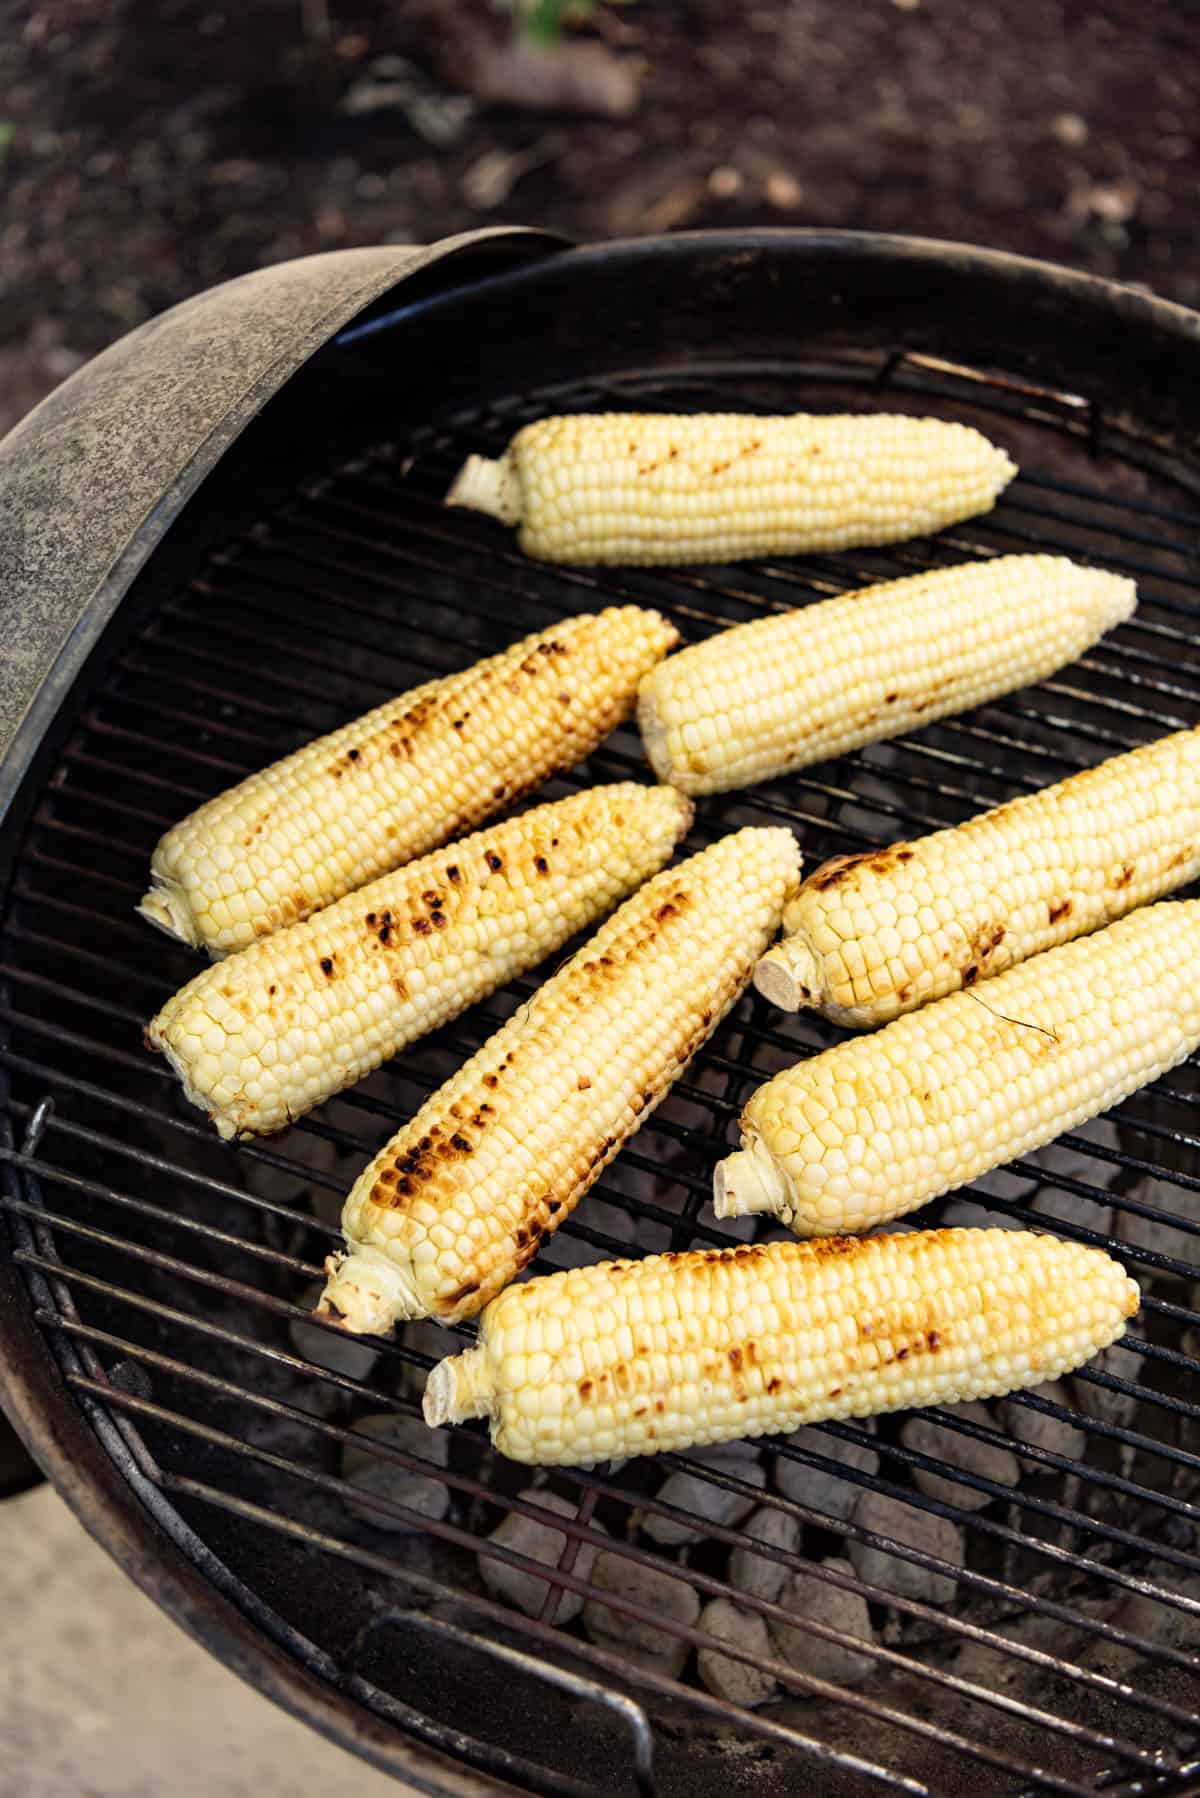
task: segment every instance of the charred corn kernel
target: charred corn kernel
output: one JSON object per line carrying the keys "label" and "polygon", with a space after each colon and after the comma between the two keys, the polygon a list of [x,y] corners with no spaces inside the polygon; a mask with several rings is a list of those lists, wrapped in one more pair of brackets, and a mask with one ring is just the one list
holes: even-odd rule
{"label": "charred corn kernel", "polygon": [[477,1345],[434,1366],[426,1386],[423,1412],[430,1426],[486,1415],[496,1448],[514,1460],[537,1464],[579,1464],[793,1430],[807,1423],[1000,1395],[1073,1369],[1119,1338],[1140,1303],[1137,1285],[1103,1252],[1046,1236],[999,1229],[961,1229],[690,1252],[589,1266],[512,1287],[487,1306]]}
{"label": "charred corn kernel", "polygon": [[650,760],[658,776],[693,794],[721,791],[780,775],[883,737],[892,737],[1038,681],[1076,658],[1135,608],[1135,589],[1130,581],[1053,556],[1022,555],[934,570],[733,628],[673,656],[642,678],[637,715]]}
{"label": "charred corn kernel", "polygon": [[863,855],[836,858],[809,876],[784,912],[785,938],[760,960],[754,982],[765,997],[788,1011],[814,1006],[839,1025],[875,1026],[1094,929],[1200,876],[1200,729],[1179,732],[933,835]]}
{"label": "charred corn kernel", "polygon": [[192,1101],[209,1113],[222,1137],[275,1132],[368,1073],[406,1044],[445,1023],[595,922],[666,862],[690,823],[692,805],[672,788],[623,784],[591,789],[489,828],[405,867],[201,973],[170,1000],[146,1031],[148,1046],[166,1053]]}
{"label": "charred corn kernel", "polygon": [[356,1332],[384,1333],[398,1320],[430,1315],[448,1323],[477,1312],[527,1264],[656,1104],[744,988],[798,877],[799,854],[790,830],[744,829],[651,880],[442,1087],[366,1169],[347,1198],[342,1223],[349,1252],[329,1258],[322,1309]]}
{"label": "charred corn kernel", "polygon": [[996,976],[981,990],[962,990],[888,1024],[875,1034],[846,1041],[776,1076],[753,1094],[741,1116],[742,1149],[717,1165],[714,1184],[717,1215],[771,1212],[800,1236],[860,1231],[907,1212],[1101,1113],[1183,1059],[1200,1044],[1200,900],[1149,906],[1085,938],[1060,946]]}
{"label": "charred corn kernel", "polygon": [[910,416],[607,415],[549,417],[521,429],[499,461],[471,456],[447,496],[447,504],[468,507],[520,527],[520,548],[531,556],[559,563],[642,564],[725,561],[751,556],[882,544],[938,530],[947,524],[987,510],[1017,471],[1007,455],[970,427]]}
{"label": "charred corn kernel", "polygon": [[655,612],[629,606],[563,620],[458,673],[411,690],[213,798],[166,833],[151,857],[152,886],[138,909],[150,922],[217,957],[239,949],[313,912],[455,836],[589,754],[631,709],[639,678],[678,640],[674,628]]}

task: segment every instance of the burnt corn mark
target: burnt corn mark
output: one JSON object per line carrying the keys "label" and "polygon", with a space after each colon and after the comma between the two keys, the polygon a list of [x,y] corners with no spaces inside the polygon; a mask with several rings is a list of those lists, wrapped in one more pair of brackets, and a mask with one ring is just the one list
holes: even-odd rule
{"label": "burnt corn mark", "polygon": [[[913,997],[914,989],[912,983],[906,983],[899,988],[897,996],[901,1004],[906,1003]],[[801,988],[802,994],[806,999],[810,996],[806,988]]]}
{"label": "burnt corn mark", "polygon": [[818,892],[825,891],[839,884],[861,868],[864,864],[872,865],[886,872],[888,851],[867,851],[831,858],[815,870],[803,884],[806,889]]}
{"label": "burnt corn mark", "polygon": [[1069,897],[1050,901],[1048,905],[1048,918],[1050,924],[1054,924],[1064,918],[1070,917],[1073,910],[1073,900]]}
{"label": "burnt corn mark", "polygon": [[481,1077],[483,1084],[490,1089],[494,1089],[498,1084],[498,1077],[494,1074],[488,1073]]}
{"label": "burnt corn mark", "polygon": [[579,1397],[586,1402],[591,1398],[594,1390],[593,1383],[590,1379],[585,1378],[579,1382],[578,1389]]}
{"label": "burnt corn mark", "polygon": [[[1124,863],[1118,873],[1113,879],[1111,883],[1115,889],[1120,890],[1128,886],[1132,881],[1137,865],[1133,863]],[[1177,855],[1170,865],[1175,866],[1183,859],[1182,855]]]}
{"label": "burnt corn mark", "polygon": [[988,921],[977,926],[970,940],[970,948],[973,955],[978,961],[986,960],[1003,943],[1006,933],[1005,928],[1001,923]]}
{"label": "burnt corn mark", "polygon": [[326,957],[322,958],[319,965],[322,972],[327,978],[333,978],[335,971],[335,963],[333,957]]}
{"label": "burnt corn mark", "polygon": [[472,1296],[480,1290],[479,1282],[466,1282],[459,1287],[450,1297],[451,1306],[456,1307]]}
{"label": "burnt corn mark", "polygon": [[347,751],[348,760],[353,763],[358,762],[361,758],[361,751],[357,748],[352,748]]}
{"label": "burnt corn mark", "polygon": [[498,872],[502,870],[503,866],[503,859],[496,851],[488,851],[485,858],[489,869],[493,872]]}
{"label": "burnt corn mark", "polygon": [[582,1075],[577,1077],[576,1086],[578,1091],[585,1091],[589,1090],[592,1084],[591,1079]]}
{"label": "burnt corn mark", "polygon": [[[814,1259],[832,1259],[855,1254],[861,1250],[861,1238],[833,1236],[813,1239],[804,1245]],[[762,1254],[766,1251],[764,1245],[752,1245],[752,1252]]]}
{"label": "burnt corn mark", "polygon": [[[418,935],[429,935],[433,927],[431,921],[422,915],[412,919],[412,928]],[[380,941],[387,941],[381,930]]]}
{"label": "burnt corn mark", "polygon": [[393,990],[397,998],[403,1001],[408,999],[409,995],[409,990],[405,981],[402,977],[397,976],[392,980]]}
{"label": "burnt corn mark", "polygon": [[457,865],[451,865],[447,866],[446,873],[447,880],[452,884],[457,885],[461,880],[461,872]]}
{"label": "burnt corn mark", "polygon": [[777,1376],[773,1376],[767,1383],[766,1388],[767,1395],[773,1397],[777,1395],[782,1389],[783,1382],[781,1378]]}
{"label": "burnt corn mark", "polygon": [[735,1346],[728,1351],[728,1359],[732,1367],[736,1370],[742,1369],[743,1361],[743,1353],[740,1347]]}
{"label": "burnt corn mark", "polygon": [[556,1216],[562,1208],[563,1201],[556,1199],[550,1199],[547,1203],[547,1208],[548,1212],[551,1217]]}
{"label": "burnt corn mark", "polygon": [[276,985],[270,985],[268,989],[268,995],[272,997],[276,995],[277,989]]}
{"label": "burnt corn mark", "polygon": [[963,986],[968,988],[974,984],[979,976],[979,969],[976,963],[969,963],[963,970],[962,978]]}
{"label": "burnt corn mark", "polygon": [[899,696],[897,692],[891,692],[885,695],[885,705],[892,705],[896,703]]}
{"label": "burnt corn mark", "polygon": [[378,940],[382,946],[387,947],[390,940],[391,930],[391,924],[390,921],[381,925],[378,932]]}
{"label": "burnt corn mark", "polygon": [[535,856],[535,868],[539,875],[546,876],[549,872],[549,865],[546,857],[542,855]]}

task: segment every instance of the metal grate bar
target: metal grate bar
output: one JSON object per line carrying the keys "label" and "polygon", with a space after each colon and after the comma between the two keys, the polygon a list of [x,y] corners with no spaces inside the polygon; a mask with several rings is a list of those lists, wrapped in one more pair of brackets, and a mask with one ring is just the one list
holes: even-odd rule
{"label": "metal grate bar", "polygon": [[[251,1305],[321,1328],[330,1328],[300,1305],[149,1248],[77,1220],[10,1197],[2,1197],[0,1207],[36,1218],[75,1237],[123,1254],[138,1263],[165,1271]],[[1200,1603],[1117,1568],[1076,1554],[1046,1540],[1027,1538],[1011,1527],[905,1489],[879,1484],[915,1508],[932,1512],[1009,1543],[1024,1546],[1033,1553],[1178,1608],[1200,1612]],[[1138,1534],[1025,1493],[1013,1500],[1022,1509],[1069,1525],[1099,1540],[1136,1549],[1144,1545]],[[888,1552],[992,1593],[1004,1589],[971,1570],[949,1569],[935,1558],[847,1523],[841,1533],[883,1548]],[[697,1463],[706,1481],[778,1508],[785,1508],[783,1500],[746,1485],[733,1475]],[[1200,1565],[1195,1556],[1161,1541],[1155,1546],[1159,1558],[1189,1569]],[[67,1264],[56,1270],[69,1284],[75,1272]],[[108,1282],[106,1289],[113,1298],[124,1298],[124,1290]],[[808,1520],[819,1525],[822,1516],[813,1513]],[[803,1507],[789,1507],[803,1515]]]}
{"label": "metal grate bar", "polygon": [[[683,1699],[694,1708],[721,1720],[734,1721],[754,1734],[896,1790],[928,1796],[928,1786],[843,1750],[833,1750],[826,1744],[756,1713],[747,1713],[700,1690],[684,1686],[648,1668],[640,1668],[639,1680],[647,1689],[670,1699]],[[395,1577],[395,1565],[384,1556],[287,1519],[277,1518],[265,1508],[236,1498],[202,1481],[164,1474],[164,1487],[187,1497],[200,1499],[303,1542],[376,1571],[390,1579]],[[499,1626],[535,1636],[551,1652],[561,1652],[561,1639],[549,1628],[497,1604],[472,1596],[471,1609]],[[627,1666],[620,1658],[583,1641],[573,1640],[572,1651],[616,1680],[627,1678]],[[403,1575],[407,1584],[424,1593],[430,1601],[463,1603],[463,1594],[406,1568]],[[830,1689],[840,1699],[840,1689]]]}
{"label": "metal grate bar", "polygon": [[[700,1628],[672,1621],[671,1632],[695,1648],[718,1648],[740,1662],[755,1666],[804,1692],[831,1697],[873,1719],[917,1734],[936,1732],[936,1739],[986,1763],[1040,1782],[1049,1790],[1086,1798],[1088,1787],[1053,1777],[1031,1765],[1018,1763],[1002,1752],[802,1672],[791,1665],[721,1641]],[[190,1434],[215,1447],[235,1450],[279,1471],[335,1493],[343,1483],[334,1477],[300,1465],[259,1446],[243,1444],[227,1433],[144,1398],[82,1375],[73,1375],[72,1385],[118,1408]],[[472,1549],[478,1546],[472,1534],[441,1522],[433,1532],[429,1522],[395,1501],[375,1493],[370,1501],[383,1511]],[[631,1618],[653,1627],[663,1627],[660,1613],[633,1600],[622,1599],[619,1606]],[[1002,1708],[1029,1715],[1053,1728],[1061,1721],[1046,1713],[1039,1715],[998,1695],[979,1691],[978,1696]],[[612,1604],[611,1595],[570,1574],[559,1573],[565,1589]],[[1135,1748],[1100,1736],[1096,1744],[1138,1763],[1154,1765],[1154,1758]],[[545,1565],[500,1549],[496,1557],[542,1578]],[[938,1674],[938,1682],[976,1695],[973,1689],[949,1675]],[[1091,1740],[1091,1732],[1079,1727],[1068,1732],[1080,1740]],[[826,1636],[826,1626],[810,1619],[813,1633]],[[901,1659],[881,1647],[876,1656],[883,1660]],[[789,1615],[779,1607],[766,1607],[782,1620]],[[856,1639],[842,1636],[839,1641],[846,1646]],[[830,1639],[839,1640],[839,1632],[828,1632]]]}
{"label": "metal grate bar", "polygon": [[[934,1611],[915,1600],[884,1591],[831,1570],[817,1569],[818,1577],[934,1623],[954,1635],[981,1642],[1003,1653],[1065,1667],[1089,1683],[1114,1684],[1107,1676],[1057,1660],[1025,1645],[992,1634],[955,1616]],[[461,1472],[438,1473],[455,1490],[531,1520],[548,1523],[576,1540],[600,1548],[611,1546],[611,1538],[588,1527],[585,1520],[573,1520],[484,1485]],[[1187,1654],[1165,1649],[1114,1625],[1085,1619],[1063,1606],[1035,1599],[1034,1603],[1078,1628],[1088,1627],[1115,1643],[1157,1659],[1165,1658],[1183,1669],[1193,1665]],[[334,1378],[339,1387],[374,1401],[378,1397],[370,1388],[343,1375],[330,1375],[249,1339],[242,1339],[243,1346],[316,1379]],[[181,1363],[171,1367],[187,1380],[213,1388],[256,1406],[277,1410],[278,1402]],[[1190,1714],[1165,1701],[1131,1689],[1122,1689],[1121,1696],[1178,1721],[1191,1721]],[[540,1563],[526,1565],[523,1559],[482,1540],[475,1545],[514,1565],[520,1565],[553,1583],[556,1572]],[[729,1596],[756,1609],[766,1602],[752,1599],[709,1575],[703,1575],[704,1589],[715,1596]],[[115,1336],[111,1340],[133,1357],[155,1364],[170,1360]],[[812,1566],[801,1558],[762,1543],[762,1553],[786,1566]],[[569,1475],[588,1493],[604,1492],[628,1504],[627,1495],[610,1486],[597,1486],[580,1475]],[[657,1566],[657,1557],[628,1543],[621,1552],[645,1567]],[[89,1335],[106,1335],[49,1313],[46,1321]],[[171,1315],[210,1334],[222,1335],[221,1330],[181,1312]],[[714,1535],[735,1545],[742,1539],[738,1531],[714,1523]],[[656,1514],[679,1519],[688,1515],[677,1507],[653,1501]],[[406,1464],[415,1459],[400,1450],[377,1446],[380,1455]],[[699,1466],[683,1455],[666,1458],[683,1470],[695,1472]],[[302,1412],[305,1423],[324,1430],[324,1421]],[[137,1303],[157,1313],[160,1308],[139,1296]],[[393,1399],[391,1403],[398,1411],[410,1408]],[[784,1501],[783,1508],[795,1509]]]}

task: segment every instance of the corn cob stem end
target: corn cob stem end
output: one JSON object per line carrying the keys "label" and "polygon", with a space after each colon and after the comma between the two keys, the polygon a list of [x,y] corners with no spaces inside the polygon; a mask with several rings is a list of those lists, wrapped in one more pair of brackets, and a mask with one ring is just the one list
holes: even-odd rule
{"label": "corn cob stem end", "polygon": [[452,1422],[490,1415],[493,1409],[493,1396],[487,1374],[485,1351],[479,1346],[435,1364],[428,1377],[423,1396],[423,1413],[426,1424],[433,1428]]}
{"label": "corn cob stem end", "polygon": [[772,1158],[765,1151],[752,1148],[732,1153],[718,1164],[714,1173],[714,1211],[718,1219],[727,1219],[743,1215],[762,1213],[785,1215],[789,1209],[786,1186]]}
{"label": "corn cob stem end", "polygon": [[138,913],[152,925],[166,934],[193,947],[199,946],[201,940],[192,908],[181,885],[153,871],[151,888],[137,906]]}
{"label": "corn cob stem end", "polygon": [[514,526],[520,522],[523,510],[520,480],[512,455],[507,454],[495,460],[475,455],[469,456],[446,495],[445,505],[475,510],[495,518],[506,525]]}
{"label": "corn cob stem end", "polygon": [[427,1314],[405,1274],[380,1250],[365,1245],[346,1253],[331,1254],[325,1260],[326,1284],[313,1315],[335,1324],[348,1333],[363,1335],[389,1335],[397,1322],[414,1320]]}
{"label": "corn cob stem end", "polygon": [[785,1011],[793,1012],[820,1004],[823,985],[820,962],[802,934],[784,937],[757,962],[753,978],[754,987],[768,1002]]}

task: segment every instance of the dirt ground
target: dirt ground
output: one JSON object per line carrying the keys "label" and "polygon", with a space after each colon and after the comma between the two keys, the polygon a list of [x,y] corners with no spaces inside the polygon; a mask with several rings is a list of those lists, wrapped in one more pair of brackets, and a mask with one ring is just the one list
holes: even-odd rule
{"label": "dirt ground", "polygon": [[598,41],[635,62],[641,97],[630,115],[612,120],[475,103],[454,91],[455,47],[438,0],[206,0],[0,0],[0,431],[91,354],[148,316],[206,286],[273,260],[354,244],[426,240],[480,223],[549,224],[581,240],[713,225],[812,224],[870,228],[970,240],[1058,259],[1200,305],[1200,29],[1194,13],[1161,0],[990,0],[810,0],[739,6],[724,0],[636,0],[603,13]]}

